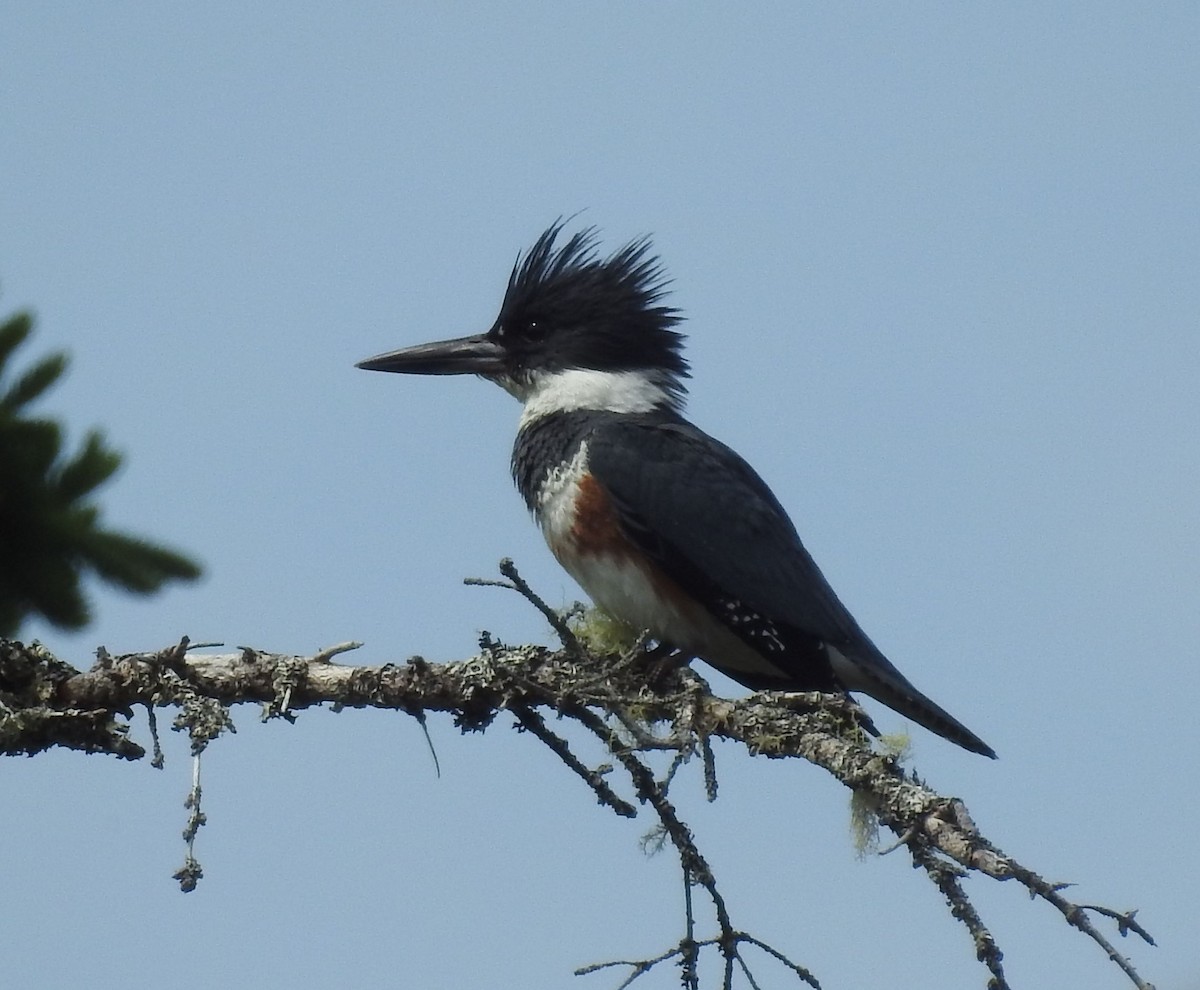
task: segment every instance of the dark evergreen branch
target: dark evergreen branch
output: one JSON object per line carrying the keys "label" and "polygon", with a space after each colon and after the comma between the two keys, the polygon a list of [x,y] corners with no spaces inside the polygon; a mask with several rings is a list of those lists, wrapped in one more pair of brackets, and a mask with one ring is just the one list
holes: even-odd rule
{"label": "dark evergreen branch", "polygon": [[85,625],[90,616],[82,581],[89,574],[140,595],[154,592],[170,580],[191,580],[199,576],[199,566],[181,554],[137,537],[102,528],[99,507],[91,500],[95,490],[111,478],[121,464],[121,456],[107,447],[100,433],[92,430],[73,457],[65,451],[63,428],[55,421],[31,416],[26,408],[59,380],[67,365],[65,354],[50,355],[8,383],[8,361],[33,330],[30,316],[19,314],[0,324],[0,636],[14,636],[25,619],[36,614],[57,626],[74,629]]}

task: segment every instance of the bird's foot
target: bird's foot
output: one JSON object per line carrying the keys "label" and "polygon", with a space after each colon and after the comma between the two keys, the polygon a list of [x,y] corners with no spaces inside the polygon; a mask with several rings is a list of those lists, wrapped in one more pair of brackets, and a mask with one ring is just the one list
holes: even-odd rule
{"label": "bird's foot", "polygon": [[650,647],[645,648],[639,660],[645,665],[645,678],[647,686],[654,691],[670,690],[678,685],[672,681],[677,681],[679,673],[695,658],[668,643],[659,642]]}
{"label": "bird's foot", "polygon": [[619,656],[604,664],[586,684],[590,686],[620,682],[628,685],[639,684],[656,693],[668,692],[678,688],[677,676],[692,658],[669,644],[658,642],[648,646],[644,634],[629,648]]}

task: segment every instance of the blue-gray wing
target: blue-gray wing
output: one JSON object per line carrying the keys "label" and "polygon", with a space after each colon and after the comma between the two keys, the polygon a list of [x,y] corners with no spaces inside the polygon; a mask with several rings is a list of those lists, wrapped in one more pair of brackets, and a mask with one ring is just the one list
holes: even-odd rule
{"label": "blue-gray wing", "polygon": [[736,452],[687,422],[626,416],[613,418],[597,425],[588,438],[588,466],[613,502],[626,535],[688,593],[711,606],[716,595],[732,598],[779,624],[855,652],[874,649],[840,601],[802,543],[794,527],[768,486]]}
{"label": "blue-gray wing", "polygon": [[[982,740],[916,688],[872,643],[837,597],[804,546],[790,520],[767,485],[737,453],[686,422],[665,416],[614,416],[597,423],[587,436],[589,470],[609,496],[624,534],[669,577],[763,656],[780,674],[778,681],[725,671],[751,688],[776,687],[795,690],[862,690],[933,731],[977,753],[994,757],[994,752]],[[752,637],[753,621],[771,635]],[[751,618],[750,624],[728,622],[731,615]]]}

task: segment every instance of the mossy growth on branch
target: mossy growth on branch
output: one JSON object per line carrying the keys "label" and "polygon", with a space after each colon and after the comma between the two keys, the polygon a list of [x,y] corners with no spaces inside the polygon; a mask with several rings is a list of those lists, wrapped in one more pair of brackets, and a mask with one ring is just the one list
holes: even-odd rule
{"label": "mossy growth on branch", "polygon": [[561,613],[569,628],[583,645],[592,652],[600,655],[623,654],[637,643],[640,633],[630,625],[615,618],[601,608],[576,603]]}

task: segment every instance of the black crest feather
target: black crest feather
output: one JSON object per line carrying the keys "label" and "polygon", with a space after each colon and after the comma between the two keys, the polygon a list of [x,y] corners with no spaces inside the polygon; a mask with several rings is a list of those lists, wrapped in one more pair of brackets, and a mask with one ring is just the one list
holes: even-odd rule
{"label": "black crest feather", "polygon": [[559,219],[515,262],[496,326],[497,332],[520,334],[523,328],[538,326],[551,337],[545,350],[562,367],[578,366],[606,370],[651,369],[660,373],[669,389],[682,395],[689,367],[682,355],[684,336],[673,328],[683,319],[677,309],[662,303],[670,284],[646,237],[635,239],[605,258],[598,253],[599,231],[591,226],[571,235],[560,247],[557,243],[565,222]]}

